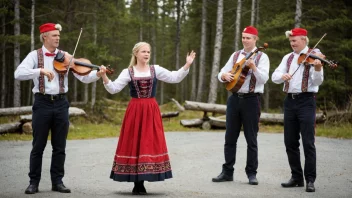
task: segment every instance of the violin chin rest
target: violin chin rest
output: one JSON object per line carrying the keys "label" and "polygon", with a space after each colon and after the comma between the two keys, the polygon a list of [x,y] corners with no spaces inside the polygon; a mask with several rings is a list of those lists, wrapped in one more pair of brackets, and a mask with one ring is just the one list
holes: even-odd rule
{"label": "violin chin rest", "polygon": [[65,58],[65,53],[61,52],[58,52],[55,57],[55,60],[59,62],[64,62]]}

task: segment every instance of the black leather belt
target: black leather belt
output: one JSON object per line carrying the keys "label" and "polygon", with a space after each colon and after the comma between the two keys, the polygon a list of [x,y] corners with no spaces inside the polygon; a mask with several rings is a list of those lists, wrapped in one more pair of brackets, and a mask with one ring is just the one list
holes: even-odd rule
{"label": "black leather belt", "polygon": [[261,94],[259,93],[234,93],[232,94],[240,98],[244,98],[258,96]]}
{"label": "black leather belt", "polygon": [[55,100],[64,99],[66,96],[66,94],[59,94],[53,95],[49,94],[35,93],[35,96],[43,98],[50,100]]}
{"label": "black leather belt", "polygon": [[310,97],[314,96],[314,93],[312,92],[303,92],[301,93],[288,93],[287,96],[288,98],[293,99],[301,98],[306,97]]}

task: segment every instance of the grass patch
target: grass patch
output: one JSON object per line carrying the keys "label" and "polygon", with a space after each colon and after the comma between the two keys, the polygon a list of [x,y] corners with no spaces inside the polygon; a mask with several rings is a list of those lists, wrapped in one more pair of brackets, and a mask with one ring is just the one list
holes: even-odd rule
{"label": "grass patch", "polygon": [[95,124],[87,123],[89,124],[84,124],[74,125],[72,128],[71,126],[68,135],[68,139],[72,140],[73,139],[92,139],[99,138],[114,137],[118,137],[120,132],[120,126],[119,126],[112,124]]}
{"label": "grass patch", "polygon": [[317,126],[316,131],[316,135],[319,136],[333,138],[339,138],[348,139],[352,139],[352,124],[350,123],[346,123],[348,124],[330,125],[324,125],[322,124]]}
{"label": "grass patch", "polygon": [[[86,111],[89,116],[85,117],[70,117],[71,126],[68,135],[68,139],[90,139],[111,137],[115,137],[119,136],[121,124],[125,113],[126,103],[117,102],[107,105],[97,101],[97,107],[94,112]],[[187,111],[179,112],[179,117],[163,118],[164,132],[178,131],[183,132],[200,132],[204,131],[200,127],[190,128],[181,126],[180,120],[185,119],[194,119],[203,117],[203,112],[197,111]],[[324,137],[335,138],[352,139],[352,123],[342,124],[326,123],[317,125],[316,130],[316,135]],[[32,134],[20,134],[12,133],[10,134],[4,134],[0,135],[0,140],[10,140],[14,141],[21,140],[32,140]],[[284,128],[283,125],[266,125],[260,124],[259,130],[260,132],[275,133],[283,133]],[[177,108],[175,104],[171,102],[160,106],[160,110],[164,113],[177,111]],[[18,121],[20,117],[0,117],[0,123],[6,123]],[[224,132],[226,129],[212,129],[211,132]],[[221,116],[219,115],[213,115],[209,114],[209,116]],[[83,109],[89,109],[88,107]]]}

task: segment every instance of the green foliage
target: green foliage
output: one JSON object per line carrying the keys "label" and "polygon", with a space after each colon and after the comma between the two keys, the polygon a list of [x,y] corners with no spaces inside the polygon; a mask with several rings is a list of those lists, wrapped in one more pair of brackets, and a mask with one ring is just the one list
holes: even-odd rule
{"label": "green foliage", "polygon": [[[143,0],[122,1],[108,0],[79,0],[75,1],[65,0],[36,0],[35,25],[35,47],[38,48],[42,45],[39,41],[39,25],[48,22],[60,23],[63,27],[61,34],[60,49],[73,53],[80,29],[83,28],[81,39],[76,51],[75,57],[83,57],[88,59],[95,65],[110,65],[116,72],[109,77],[114,80],[122,70],[127,67],[131,56],[131,48],[141,39],[152,44],[152,64],[158,64],[170,70],[175,70],[176,3],[171,0]],[[318,46],[328,59],[338,61],[339,67],[334,71],[325,66],[324,70],[324,83],[320,86],[317,101],[319,107],[344,109],[352,92],[352,42],[350,30],[352,29],[352,6],[350,2],[345,0],[330,0],[326,1],[310,0],[302,0],[302,16],[301,27],[306,28],[310,39],[310,47],[313,47],[323,34],[328,33]],[[294,27],[296,1],[269,0],[261,0],[259,7],[259,21],[257,26],[260,39],[258,47],[265,42],[269,44],[269,48],[266,52],[270,59],[270,75],[280,63],[284,55],[292,51],[284,32]],[[30,51],[31,12],[31,1],[20,1],[21,15],[20,19],[21,29],[21,35],[15,38],[13,34],[14,15],[13,2],[8,0],[2,0],[0,8],[0,14],[5,20],[5,34],[0,35],[0,41],[6,44],[6,69],[11,74],[13,70],[13,44],[17,38],[21,46],[21,59]],[[197,53],[195,64],[197,68],[200,48],[202,11],[202,1],[180,1],[183,6],[181,12],[180,65],[184,65],[184,55],[193,48]],[[224,65],[234,50],[234,44],[237,1],[225,0],[223,18],[223,40],[221,53],[220,68]],[[207,0],[207,25],[206,84],[202,94],[207,98],[213,59],[213,53],[217,12],[217,1]],[[282,85],[275,85],[269,78],[270,108],[280,108],[283,99]],[[105,91],[103,84],[97,82],[97,95],[98,99],[105,97],[112,99],[129,99],[127,88],[117,95],[111,95]],[[241,30],[250,24],[251,6],[252,1],[242,1],[241,24]],[[172,85],[164,84],[163,96],[165,101],[172,97],[180,100],[181,94],[175,92],[180,84]],[[223,86],[219,86],[217,103],[226,104],[227,93]],[[191,88],[191,74],[182,82],[187,86],[182,98],[189,99]],[[7,93],[13,94],[13,79],[12,75],[6,82]],[[84,84],[77,82],[78,100],[82,99]],[[27,99],[28,85],[22,86],[23,104]],[[7,97],[7,104],[12,104],[11,97]],[[70,91],[74,79],[70,77]],[[158,90],[157,99],[161,97]],[[70,98],[75,93],[70,92]]]}

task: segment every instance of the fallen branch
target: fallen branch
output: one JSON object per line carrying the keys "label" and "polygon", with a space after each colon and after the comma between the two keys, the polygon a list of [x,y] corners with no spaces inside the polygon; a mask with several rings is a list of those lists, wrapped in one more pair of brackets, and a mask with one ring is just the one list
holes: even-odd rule
{"label": "fallen branch", "polygon": [[[69,107],[69,116],[73,117],[76,116],[86,116],[86,114],[84,110],[82,109],[80,109],[76,107]],[[30,121],[32,121],[32,114],[28,115],[22,115],[20,116],[20,120],[22,123]]]}
{"label": "fallen branch", "polygon": [[188,127],[198,127],[202,125],[203,121],[203,119],[192,119],[190,120],[180,120],[180,124],[183,126]]}
{"label": "fallen branch", "polygon": [[199,102],[189,101],[185,101],[185,102],[184,106],[186,110],[193,110],[206,112],[210,112],[224,114],[226,113],[226,105],[214,104]]}
{"label": "fallen branch", "polygon": [[24,107],[19,107],[5,108],[1,108],[0,111],[0,116],[6,116],[15,115],[19,115],[28,114],[32,112],[32,106],[22,106]]}
{"label": "fallen branch", "polygon": [[14,132],[19,131],[21,126],[21,122],[14,122],[16,123],[12,123],[2,124],[0,126],[0,134],[6,133],[10,133]]}
{"label": "fallen branch", "polygon": [[176,100],[173,98],[170,99],[175,103],[179,110],[180,111],[182,112],[186,109],[181,105],[180,104],[177,100]]}
{"label": "fallen branch", "polygon": [[177,117],[179,114],[179,112],[168,112],[166,113],[161,113],[161,117],[164,118]]}

